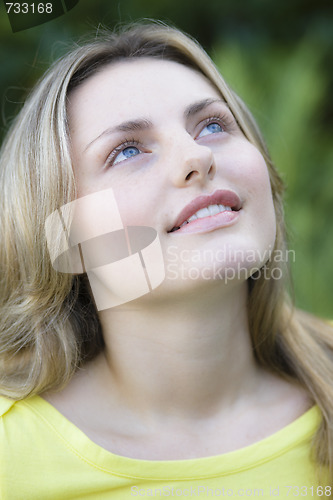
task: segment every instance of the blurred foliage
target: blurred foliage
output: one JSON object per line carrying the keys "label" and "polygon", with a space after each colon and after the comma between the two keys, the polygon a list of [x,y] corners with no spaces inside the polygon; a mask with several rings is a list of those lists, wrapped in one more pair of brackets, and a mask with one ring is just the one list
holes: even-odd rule
{"label": "blurred foliage", "polygon": [[294,277],[296,302],[300,307],[333,319],[333,267],[331,261],[333,242],[333,226],[331,219],[333,204],[333,148],[332,144],[333,118],[333,3],[329,0],[279,0],[211,0],[203,5],[202,0],[94,0],[80,0],[79,4],[67,14],[44,25],[13,34],[4,9],[4,4],[0,2],[0,50],[1,72],[0,78],[1,124],[0,134],[4,133],[11,119],[18,111],[28,91],[52,60],[64,53],[69,42],[101,26],[114,26],[145,18],[159,19],[175,25],[198,39],[215,61],[225,78],[246,102],[258,121],[269,146],[273,158],[287,185],[286,210],[291,246],[296,252],[296,259],[292,266]]}

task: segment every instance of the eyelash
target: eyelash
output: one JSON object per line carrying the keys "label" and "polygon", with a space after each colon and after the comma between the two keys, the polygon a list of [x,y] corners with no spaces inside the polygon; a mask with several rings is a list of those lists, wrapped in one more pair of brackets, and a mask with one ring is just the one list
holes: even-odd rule
{"label": "eyelash", "polygon": [[113,150],[109,155],[106,161],[106,166],[112,166],[112,165],[118,154],[128,147],[132,146],[137,147],[138,147],[139,150],[140,143],[135,139],[134,138],[128,139],[125,138],[125,140],[115,148]]}
{"label": "eyelash", "polygon": [[217,122],[222,128],[224,133],[232,130],[235,128],[235,124],[234,119],[227,114],[226,113],[222,113],[208,118],[202,122],[203,126],[201,130],[210,124],[213,123]]}
{"label": "eyelash", "polygon": [[[224,132],[232,130],[235,126],[234,120],[227,114],[221,114],[223,113],[210,117],[206,119],[201,122],[202,126],[201,131],[207,126],[212,123],[218,122],[222,128]],[[114,161],[118,154],[124,150],[128,147],[133,146],[139,149],[140,143],[134,138],[125,139],[125,140],[115,148],[109,155],[105,163],[106,167],[112,166]]]}

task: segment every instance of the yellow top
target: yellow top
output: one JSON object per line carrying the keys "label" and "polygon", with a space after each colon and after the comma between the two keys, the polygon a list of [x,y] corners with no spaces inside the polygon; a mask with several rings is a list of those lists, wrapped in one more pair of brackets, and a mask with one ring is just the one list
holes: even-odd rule
{"label": "yellow top", "polygon": [[36,396],[16,403],[0,396],[0,500],[65,500],[69,499],[84,500],[105,499],[128,500],[132,498],[162,498],[167,497],[212,498],[250,496],[265,498],[324,497],[328,497],[328,483],[318,486],[315,474],[315,467],[310,458],[310,441],[321,419],[319,409],[315,406],[289,425],[272,435],[247,447],[228,453],[212,457],[186,460],[162,461],[138,460],[112,454],[90,440],[86,435],[41,397]]}

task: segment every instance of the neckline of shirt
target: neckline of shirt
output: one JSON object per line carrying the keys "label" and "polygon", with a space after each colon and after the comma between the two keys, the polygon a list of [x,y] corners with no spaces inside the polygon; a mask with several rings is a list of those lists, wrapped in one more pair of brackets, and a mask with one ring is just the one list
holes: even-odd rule
{"label": "neckline of shirt", "polygon": [[18,402],[24,404],[42,420],[66,446],[73,453],[92,466],[107,473],[122,477],[155,480],[161,479],[170,480],[179,479],[188,480],[217,477],[243,471],[257,466],[283,454],[305,441],[310,441],[321,420],[320,410],[317,405],[312,407],[294,421],[273,434],[248,446],[223,454],[199,458],[176,460],[146,460],[126,457],[112,453],[94,442],[82,431],[62,414],[51,404],[38,395]]}

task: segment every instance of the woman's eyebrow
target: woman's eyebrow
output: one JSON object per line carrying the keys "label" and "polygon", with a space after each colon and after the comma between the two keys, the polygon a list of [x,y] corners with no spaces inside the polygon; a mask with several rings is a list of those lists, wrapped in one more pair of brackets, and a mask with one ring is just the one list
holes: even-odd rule
{"label": "woman's eyebrow", "polygon": [[[107,129],[94,139],[85,147],[84,152],[95,142],[105,136],[107,136],[117,132],[131,132],[144,130],[153,128],[153,124],[150,119],[142,118],[137,119],[125,121],[113,127]],[[186,107],[184,113],[184,117],[187,119],[194,115],[198,113],[210,105],[214,103],[221,103],[226,105],[226,102],[221,98],[208,98],[192,103]]]}
{"label": "woman's eyebrow", "polygon": [[191,104],[185,109],[184,114],[185,118],[187,119],[203,110],[207,107],[214,103],[219,103],[223,104],[227,106],[227,104],[225,100],[221,98],[208,98],[196,102]]}
{"label": "woman's eyebrow", "polygon": [[117,132],[125,132],[138,131],[148,129],[154,127],[151,121],[142,117],[141,119],[131,120],[126,121],[119,124],[113,127],[107,129],[94,139],[85,147],[84,152],[96,141],[100,139],[105,136],[110,135]]}

